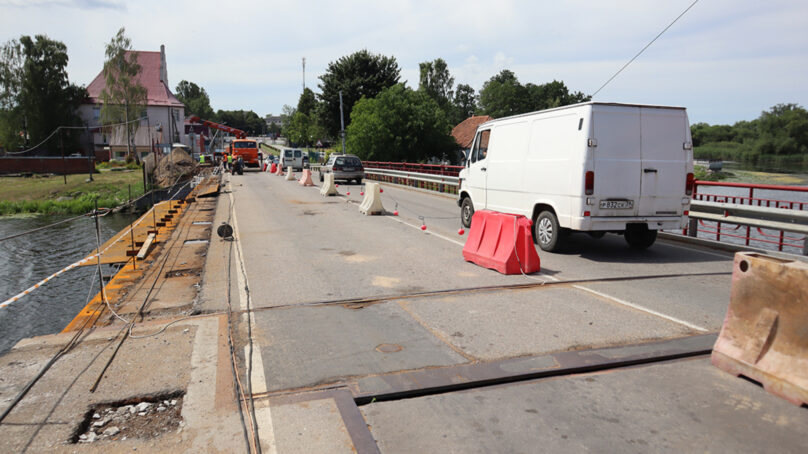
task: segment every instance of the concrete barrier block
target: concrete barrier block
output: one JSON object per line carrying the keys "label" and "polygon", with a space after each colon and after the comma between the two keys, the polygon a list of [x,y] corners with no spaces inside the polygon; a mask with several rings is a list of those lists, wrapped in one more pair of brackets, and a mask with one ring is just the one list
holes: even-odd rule
{"label": "concrete barrier block", "polygon": [[359,207],[360,212],[366,215],[375,215],[384,214],[384,209],[380,197],[380,184],[373,182],[365,182],[365,193],[364,198]]}
{"label": "concrete barrier block", "polygon": [[735,254],[730,301],[725,320],[711,356],[714,365],[736,376],[742,375],[761,383],[766,390],[797,405],[808,404],[808,264],[798,261],[781,259],[766,255],[748,252],[740,252]]}
{"label": "concrete barrier block", "polygon": [[492,269],[504,274],[531,274],[540,270],[540,260],[533,243],[531,231],[532,222],[523,216],[507,214],[485,210],[479,210],[474,213],[467,240],[463,249],[463,259],[484,267]]}
{"label": "concrete barrier block", "polygon": [[314,186],[314,183],[312,182],[311,173],[310,169],[303,169],[301,178],[298,181],[299,184],[305,186]]}
{"label": "concrete barrier block", "polygon": [[334,178],[334,173],[328,173],[324,175],[324,180],[322,185],[320,189],[320,194],[324,196],[332,196],[338,194],[336,188]]}

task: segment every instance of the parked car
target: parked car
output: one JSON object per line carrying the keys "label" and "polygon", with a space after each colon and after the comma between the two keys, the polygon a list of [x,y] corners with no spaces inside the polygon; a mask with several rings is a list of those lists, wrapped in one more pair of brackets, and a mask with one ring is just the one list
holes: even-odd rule
{"label": "parked car", "polygon": [[460,185],[458,198],[462,224],[469,228],[475,208],[522,215],[533,220],[534,239],[544,251],[552,251],[558,248],[566,232],[581,231],[598,238],[607,232],[622,234],[632,248],[646,248],[655,242],[658,230],[685,228],[694,184],[692,142],[687,114],[684,108],[590,102],[489,121],[479,126],[464,169],[459,174]]}
{"label": "parked car", "polygon": [[331,155],[327,163],[320,168],[320,181],[324,181],[324,174],[333,172],[335,180],[347,180],[345,181],[355,180],[357,184],[361,184],[364,174],[364,168],[362,162],[357,156],[348,154],[340,154],[336,155]]}

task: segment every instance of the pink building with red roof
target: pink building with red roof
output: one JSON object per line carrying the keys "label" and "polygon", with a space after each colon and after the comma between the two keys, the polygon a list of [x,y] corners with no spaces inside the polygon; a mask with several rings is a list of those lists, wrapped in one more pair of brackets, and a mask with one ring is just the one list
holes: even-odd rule
{"label": "pink building with red roof", "polygon": [[[136,151],[144,155],[152,150],[152,145],[165,149],[170,147],[172,143],[186,143],[184,128],[184,105],[174,96],[169,87],[164,45],[159,52],[143,51],[133,51],[142,70],[136,78],[147,90],[146,110],[142,113],[147,119],[142,120],[134,138]],[[120,126],[111,132],[98,130],[93,136],[96,154],[100,159],[123,159],[126,152],[126,130]],[[100,126],[101,93],[105,87],[105,78],[102,70],[89,85],[87,89],[89,96],[88,102],[79,108],[79,114],[90,127]]]}

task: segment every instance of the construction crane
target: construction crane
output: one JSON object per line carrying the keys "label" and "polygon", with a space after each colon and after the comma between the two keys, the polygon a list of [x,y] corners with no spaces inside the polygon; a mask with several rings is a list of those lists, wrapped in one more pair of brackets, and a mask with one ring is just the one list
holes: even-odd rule
{"label": "construction crane", "polygon": [[244,139],[247,137],[247,133],[245,131],[231,127],[218,123],[204,120],[197,116],[190,117],[190,121],[194,123],[198,123],[202,124],[207,127],[226,132],[234,135],[238,139]]}

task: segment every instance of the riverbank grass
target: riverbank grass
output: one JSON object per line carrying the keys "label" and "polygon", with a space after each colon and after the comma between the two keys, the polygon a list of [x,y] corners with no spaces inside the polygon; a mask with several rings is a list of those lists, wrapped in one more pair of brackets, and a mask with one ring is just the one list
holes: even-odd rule
{"label": "riverbank grass", "polygon": [[66,185],[62,176],[0,177],[0,215],[24,213],[67,214],[82,214],[92,211],[97,197],[99,207],[114,208],[129,200],[129,188],[131,184],[132,199],[144,193],[141,171],[137,170],[125,170],[123,171],[110,171],[93,174],[93,182],[86,182],[87,174],[68,175]]}

